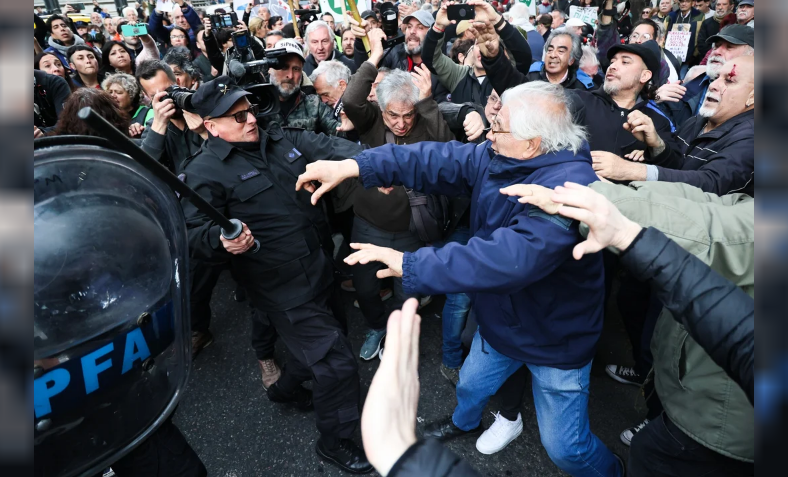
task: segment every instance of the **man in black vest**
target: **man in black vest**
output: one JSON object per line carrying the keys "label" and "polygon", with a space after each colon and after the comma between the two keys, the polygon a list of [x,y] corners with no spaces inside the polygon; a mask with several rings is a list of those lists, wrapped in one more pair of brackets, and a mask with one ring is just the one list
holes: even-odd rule
{"label": "man in black vest", "polygon": [[[357,365],[343,325],[335,318],[333,296],[332,243],[328,225],[322,210],[311,205],[309,192],[295,190],[296,180],[310,162],[321,160],[341,160],[359,154],[364,148],[346,140],[270,124],[265,130],[259,128],[255,117],[259,109],[247,100],[248,93],[231,83],[229,77],[223,76],[203,85],[192,97],[192,104],[203,119],[209,135],[199,153],[188,161],[184,169],[186,183],[218,209],[243,222],[243,233],[232,241],[221,236],[220,227],[186,200],[183,207],[189,234],[191,256],[200,259],[228,259],[234,275],[246,290],[253,305],[275,328],[288,350],[288,361],[280,377],[267,391],[270,401],[291,404],[304,410],[314,407],[320,438],[315,449],[320,457],[351,473],[367,473],[373,470],[364,453],[351,439],[358,424],[360,395]],[[313,379],[312,392],[302,387],[301,382]],[[262,244],[258,252],[249,251],[256,238]]]}

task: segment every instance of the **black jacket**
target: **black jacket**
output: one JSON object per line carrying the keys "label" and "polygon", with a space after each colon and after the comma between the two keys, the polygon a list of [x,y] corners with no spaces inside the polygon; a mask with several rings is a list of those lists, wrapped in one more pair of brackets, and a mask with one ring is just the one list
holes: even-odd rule
{"label": "black jacket", "polygon": [[710,78],[707,75],[703,74],[695,78],[692,81],[682,84],[687,88],[683,98],[677,102],[666,101],[659,104],[659,107],[673,123],[675,127],[680,129],[686,121],[695,115],[705,98],[706,93],[711,82]]}
{"label": "black jacket", "polygon": [[34,70],[34,86],[33,90],[34,98],[34,106],[36,111],[34,115],[34,125],[38,127],[44,132],[48,132],[54,129],[66,101],[71,93],[71,90],[68,84],[63,78],[53,75],[48,74],[40,70]]}
{"label": "black jacket", "polygon": [[754,353],[755,343],[754,320],[754,300],[740,288],[720,275],[655,228],[646,228],[621,255],[621,263],[637,280],[649,283],[664,307],[668,309],[677,321],[681,322],[692,337],[727,374],[743,388],[750,402],[754,404]]}
{"label": "black jacket", "polygon": [[152,130],[153,118],[145,126],[140,140],[142,149],[174,173],[179,174],[182,170],[186,159],[199,151],[204,141],[200,135],[186,128],[182,131],[169,121],[166,132],[163,136]]}
{"label": "black jacket", "polygon": [[735,192],[745,193],[754,198],[754,156],[755,128],[754,111],[750,110],[734,117],[708,133],[702,132],[707,123],[706,119],[699,116],[692,117],[677,133],[679,147],[667,149],[655,159],[655,163],[674,164],[673,168],[658,167],[660,181],[685,183],[696,186],[706,192],[723,195]]}
{"label": "black jacket", "polygon": [[707,43],[708,38],[719,33],[721,21],[712,16],[713,17],[708,18],[702,23],[697,36],[697,52],[696,63],[700,63],[711,48],[711,43]]}
{"label": "black jacket", "polygon": [[[352,73],[356,73],[357,67],[354,60],[346,57],[338,51],[334,50],[331,58],[327,59],[326,61],[336,60],[339,61],[348,67]],[[317,68],[318,64],[313,54],[309,54],[306,58],[303,68],[303,72],[306,76],[310,76],[315,69]]]}
{"label": "black jacket", "polygon": [[654,123],[657,132],[669,148],[679,149],[672,134],[671,123],[657,107],[651,101],[641,100],[630,110],[619,107],[611,97],[601,88],[593,91],[573,90],[570,94],[577,95],[583,108],[580,123],[588,129],[590,146],[592,151],[596,150],[607,151],[622,157],[634,150],[645,150],[647,163],[664,164],[650,157],[647,146],[623,128],[629,113],[636,110],[640,111],[650,117]]}
{"label": "black jacket", "polygon": [[295,191],[297,176],[304,172],[307,164],[319,160],[341,160],[358,155],[364,148],[343,139],[289,128],[282,129],[275,122],[266,130],[259,129],[260,145],[249,152],[216,137],[209,137],[198,154],[186,161],[183,180],[200,195],[228,217],[239,219],[247,225],[254,236],[262,245],[256,254],[230,255],[220,242],[220,227],[186,200],[182,202],[189,237],[190,257],[215,261],[229,260],[234,272],[254,296],[261,296],[263,310],[283,311],[308,302],[331,285],[333,278],[331,251],[333,245],[328,225],[321,207],[315,207],[310,203],[311,194],[305,190]]}
{"label": "black jacket", "polygon": [[480,475],[464,460],[445,447],[437,440],[431,439],[417,441],[400,457],[388,473],[388,477],[422,477],[426,476],[435,477],[476,477]]}

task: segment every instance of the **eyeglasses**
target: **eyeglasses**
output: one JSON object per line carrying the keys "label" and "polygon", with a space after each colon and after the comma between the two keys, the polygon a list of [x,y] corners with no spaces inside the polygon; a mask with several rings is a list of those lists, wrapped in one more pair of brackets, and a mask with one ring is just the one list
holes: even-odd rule
{"label": "eyeglasses", "polygon": [[172,35],[171,34],[170,39],[179,39],[181,40],[186,38],[186,36],[182,35]]}
{"label": "eyeglasses", "polygon": [[502,101],[500,97],[490,95],[489,97],[488,95],[487,103],[493,105],[499,105],[503,102]]}
{"label": "eyeglasses", "polygon": [[240,111],[233,114],[227,114],[215,117],[211,119],[228,118],[233,117],[237,123],[246,123],[248,118],[248,114],[252,114],[253,116],[257,116],[259,112],[259,105],[251,105],[250,109]]}
{"label": "eyeglasses", "polygon": [[630,41],[636,41],[640,39],[645,42],[650,40],[653,38],[651,34],[646,33],[642,34],[634,33],[630,36]]}
{"label": "eyeglasses", "polygon": [[494,130],[492,129],[492,125],[495,124],[495,123],[497,119],[497,115],[496,115],[491,123],[491,127],[489,127],[484,130],[486,132],[490,131],[493,135],[498,134],[509,134],[512,132],[505,130]]}

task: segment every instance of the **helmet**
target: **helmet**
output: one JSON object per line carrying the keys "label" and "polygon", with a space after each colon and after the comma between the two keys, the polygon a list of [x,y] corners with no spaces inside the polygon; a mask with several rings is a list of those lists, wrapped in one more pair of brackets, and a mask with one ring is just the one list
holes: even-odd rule
{"label": "helmet", "polygon": [[128,156],[112,150],[104,139],[63,136],[36,141],[34,155],[34,423],[35,474],[64,476],[99,473],[150,435],[174,410],[185,386],[191,363],[190,327],[188,317],[188,246],[183,213],[173,191]]}

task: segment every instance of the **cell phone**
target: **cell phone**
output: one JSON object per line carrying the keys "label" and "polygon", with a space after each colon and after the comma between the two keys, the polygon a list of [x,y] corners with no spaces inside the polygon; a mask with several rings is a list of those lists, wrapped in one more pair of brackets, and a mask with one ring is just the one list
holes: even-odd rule
{"label": "cell phone", "polygon": [[474,6],[462,4],[457,5],[449,5],[447,8],[447,14],[448,20],[452,21],[453,20],[458,22],[464,20],[471,20],[475,18],[475,11]]}
{"label": "cell phone", "polygon": [[148,34],[147,26],[142,23],[137,24],[133,25],[126,24],[121,26],[121,32],[122,36],[143,36]]}
{"label": "cell phone", "polygon": [[238,20],[236,12],[232,12],[228,14],[214,14],[210,16],[212,27],[215,31],[222,28],[233,28],[238,24]]}
{"label": "cell phone", "polygon": [[249,37],[246,31],[241,32],[235,32],[232,36],[233,43],[236,49],[240,50],[244,50],[249,48]]}

